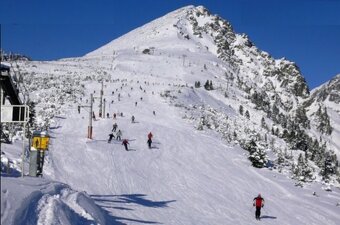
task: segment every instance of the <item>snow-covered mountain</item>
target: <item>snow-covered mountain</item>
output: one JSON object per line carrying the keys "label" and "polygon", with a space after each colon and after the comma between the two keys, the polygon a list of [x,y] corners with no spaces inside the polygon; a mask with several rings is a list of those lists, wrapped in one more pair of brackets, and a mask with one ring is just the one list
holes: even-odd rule
{"label": "snow-covered mountain", "polygon": [[[22,82],[36,112],[36,120],[32,126],[49,128],[53,138],[47,158],[44,172],[49,189],[43,181],[36,185],[41,192],[28,191],[28,199],[34,199],[34,204],[15,205],[10,195],[16,181],[3,177],[6,201],[2,201],[2,221],[22,221],[18,216],[32,219],[26,224],[106,224],[164,223],[169,224],[251,224],[253,219],[253,212],[250,208],[253,195],[261,192],[266,195],[269,209],[265,214],[264,224],[336,224],[340,219],[337,205],[340,201],[338,160],[334,153],[339,154],[340,109],[339,102],[339,75],[328,83],[309,93],[309,89],[296,64],[285,59],[275,59],[255,46],[245,34],[236,34],[229,22],[201,7],[188,6],[174,11],[135,30],[82,57],[47,62],[23,61],[13,63],[13,70]],[[123,137],[130,139],[131,151],[126,153],[118,140],[108,145],[106,138],[112,127],[112,113],[120,115],[115,121],[123,132]],[[94,109],[97,120],[93,121],[94,140],[86,139],[89,108],[83,107],[78,114],[78,105],[88,107],[90,92],[95,95]],[[105,110],[111,118],[98,118],[99,106],[99,94],[103,83]],[[8,150],[14,147],[5,145],[6,153],[2,158],[10,161],[15,169],[20,162]],[[152,150],[146,148],[146,135],[150,130],[156,135]],[[33,218],[24,210],[28,206],[33,207],[38,213]],[[130,123],[132,114],[136,117],[136,123]],[[28,180],[24,185],[33,185],[32,180]],[[57,215],[59,211],[65,212],[62,218]],[[286,204],[286,210],[282,211],[282,201]],[[333,192],[322,192],[320,184],[325,189]]]}
{"label": "snow-covered mountain", "polygon": [[312,129],[316,135],[322,136],[328,143],[330,147],[337,155],[339,160],[340,156],[340,146],[338,141],[340,136],[340,107],[339,109],[340,101],[340,74],[338,74],[328,82],[327,82],[319,87],[312,90],[310,97],[305,103],[307,107],[308,111],[307,115],[308,115],[311,121]]}

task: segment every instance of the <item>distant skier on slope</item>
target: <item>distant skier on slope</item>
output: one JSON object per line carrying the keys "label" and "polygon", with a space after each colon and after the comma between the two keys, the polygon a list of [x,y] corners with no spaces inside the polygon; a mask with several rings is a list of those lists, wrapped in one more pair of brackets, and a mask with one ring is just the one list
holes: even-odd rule
{"label": "distant skier on slope", "polygon": [[114,138],[113,132],[112,131],[109,135],[108,143],[110,143],[112,139],[113,138]]}
{"label": "distant skier on slope", "polygon": [[260,220],[261,210],[261,209],[264,205],[264,200],[261,196],[261,194],[258,194],[258,196],[254,198],[253,202],[253,206],[257,207],[256,208],[255,214],[255,218],[258,220]]}
{"label": "distant skier on slope", "polygon": [[151,140],[153,136],[154,135],[150,132],[149,131],[148,138],[150,140]]}
{"label": "distant skier on slope", "polygon": [[147,140],[147,141],[149,149],[151,149],[152,140],[150,139]]}
{"label": "distant skier on slope", "polygon": [[117,127],[118,127],[117,123],[114,123],[113,126],[112,131],[115,132],[116,132]]}
{"label": "distant skier on slope", "polygon": [[132,123],[136,122],[135,121],[135,118],[133,114],[131,118]]}
{"label": "distant skier on slope", "polygon": [[124,145],[126,151],[129,151],[127,146],[129,143],[127,139],[124,139],[122,143],[122,145]]}
{"label": "distant skier on slope", "polygon": [[122,133],[121,130],[118,130],[116,134],[116,138],[117,140],[121,140]]}

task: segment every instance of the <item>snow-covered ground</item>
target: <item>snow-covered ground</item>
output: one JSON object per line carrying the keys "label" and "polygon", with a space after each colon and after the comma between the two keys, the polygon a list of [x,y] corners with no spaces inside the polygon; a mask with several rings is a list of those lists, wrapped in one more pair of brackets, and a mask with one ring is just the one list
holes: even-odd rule
{"label": "snow-covered ground", "polygon": [[[340,191],[334,188],[331,192],[322,190],[319,184],[310,184],[302,188],[295,186],[293,181],[278,173],[265,169],[254,169],[248,160],[245,151],[222,140],[221,136],[211,131],[198,131],[187,121],[182,119],[178,108],[168,105],[160,95],[153,95],[149,92],[158,92],[160,87],[148,88],[148,95],[138,88],[139,84],[136,82],[121,89],[121,101],[111,104],[106,109],[110,114],[110,118],[98,118],[93,123],[94,140],[87,139],[88,112],[84,107],[79,115],[75,106],[62,115],[55,117],[54,129],[50,130],[51,144],[44,170],[44,178],[20,178],[2,176],[1,189],[2,205],[1,210],[2,224],[136,224],[145,223],[178,224],[251,224],[255,222],[252,200],[260,192],[265,199],[266,203],[262,211],[262,224],[337,224],[340,219],[339,208],[336,204],[340,202]],[[117,122],[119,128],[130,143],[129,148],[127,152],[118,140],[107,144],[108,135],[112,127],[113,122]],[[116,99],[109,90],[119,89],[121,83],[107,83],[104,92],[107,100]],[[154,135],[152,149],[147,148],[147,134],[151,131]],[[99,88],[100,84],[88,86],[88,91]],[[123,117],[119,116],[114,120],[112,112],[123,113]],[[20,150],[21,144],[18,140],[13,147]],[[6,145],[2,146],[6,153],[12,150]],[[130,122],[133,114],[136,119],[135,123]],[[132,86],[136,91],[131,91]]]}

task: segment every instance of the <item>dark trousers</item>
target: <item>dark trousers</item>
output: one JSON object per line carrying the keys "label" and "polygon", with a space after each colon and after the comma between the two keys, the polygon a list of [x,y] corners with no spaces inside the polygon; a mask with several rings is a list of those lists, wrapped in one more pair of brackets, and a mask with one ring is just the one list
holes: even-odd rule
{"label": "dark trousers", "polygon": [[124,144],[125,150],[128,151],[128,149],[127,144]]}
{"label": "dark trousers", "polygon": [[255,215],[256,219],[260,219],[261,211],[261,207],[256,207]]}

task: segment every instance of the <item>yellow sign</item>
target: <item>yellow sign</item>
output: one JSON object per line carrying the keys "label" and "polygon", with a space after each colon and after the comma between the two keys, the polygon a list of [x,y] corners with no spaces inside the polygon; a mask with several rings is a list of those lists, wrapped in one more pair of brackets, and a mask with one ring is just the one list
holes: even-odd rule
{"label": "yellow sign", "polygon": [[39,150],[48,150],[49,141],[49,137],[40,137],[37,136],[33,137],[32,143],[32,147],[33,147]]}

